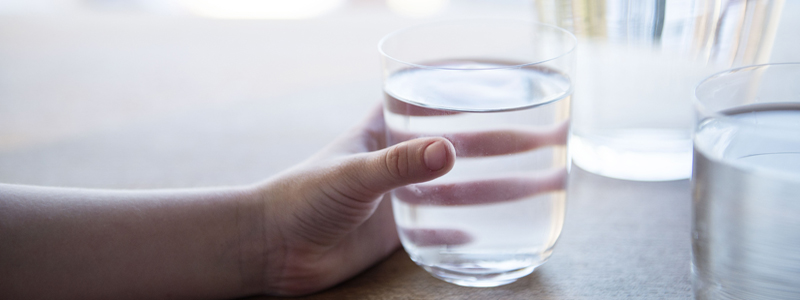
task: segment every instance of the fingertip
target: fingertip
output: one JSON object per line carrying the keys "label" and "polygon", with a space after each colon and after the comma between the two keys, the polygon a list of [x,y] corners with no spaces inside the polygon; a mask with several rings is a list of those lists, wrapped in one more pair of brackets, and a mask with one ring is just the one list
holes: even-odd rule
{"label": "fingertip", "polygon": [[423,156],[426,167],[431,171],[437,171],[442,169],[446,165],[447,161],[448,151],[447,146],[445,142],[441,141],[436,141],[428,145],[424,151],[424,155]]}
{"label": "fingertip", "polygon": [[455,152],[455,147],[447,139],[439,138],[425,147],[423,157],[424,164],[430,171],[435,172],[445,169],[452,166],[454,162]]}
{"label": "fingertip", "polygon": [[461,230],[440,228],[436,229],[424,228],[400,228],[399,232],[409,241],[417,246],[423,247],[438,246],[454,246],[463,245],[472,242],[474,239],[470,233]]}

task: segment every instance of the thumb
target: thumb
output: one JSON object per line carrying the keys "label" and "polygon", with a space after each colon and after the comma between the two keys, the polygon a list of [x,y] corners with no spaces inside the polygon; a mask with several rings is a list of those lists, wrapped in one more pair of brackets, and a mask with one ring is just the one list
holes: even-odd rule
{"label": "thumb", "polygon": [[347,162],[340,170],[345,173],[341,178],[349,178],[343,182],[345,191],[350,191],[353,198],[365,201],[372,201],[377,197],[395,188],[410,184],[429,181],[445,174],[451,170],[455,162],[455,148],[448,139],[437,137],[430,137],[411,140],[374,152],[366,153]]}

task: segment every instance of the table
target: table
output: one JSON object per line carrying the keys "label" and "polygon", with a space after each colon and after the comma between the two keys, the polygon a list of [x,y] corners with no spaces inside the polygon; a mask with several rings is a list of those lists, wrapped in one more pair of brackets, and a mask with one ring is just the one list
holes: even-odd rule
{"label": "table", "polygon": [[[386,33],[424,20],[397,16],[374,1],[353,1],[341,12],[309,20],[214,20],[182,15],[161,15],[137,11],[72,11],[54,14],[0,14],[0,182],[43,185],[134,189],[246,184],[266,178],[303,160],[365,115],[381,99],[380,66],[375,44]],[[329,290],[304,298],[315,299],[685,299],[690,298],[690,186],[688,180],[654,183],[633,182],[600,177],[573,167],[570,177],[566,223],[552,258],[531,275],[507,286],[481,289],[458,287],[435,279],[412,263],[402,249],[364,273]],[[495,15],[529,18],[520,1],[506,1],[490,7],[477,1],[465,1],[437,18]],[[773,54],[775,61],[796,60],[798,18],[783,18]],[[798,3],[788,2],[784,11],[800,12]]]}
{"label": "table", "polygon": [[[687,299],[691,298],[690,267],[690,197],[688,180],[656,183],[645,183],[610,179],[573,168],[570,177],[566,219],[562,234],[549,261],[536,269],[534,273],[512,284],[493,288],[469,288],[456,286],[434,278],[412,262],[404,251],[399,250],[383,262],[352,279],[330,290],[300,299]],[[255,297],[254,299],[279,299],[268,297]]]}

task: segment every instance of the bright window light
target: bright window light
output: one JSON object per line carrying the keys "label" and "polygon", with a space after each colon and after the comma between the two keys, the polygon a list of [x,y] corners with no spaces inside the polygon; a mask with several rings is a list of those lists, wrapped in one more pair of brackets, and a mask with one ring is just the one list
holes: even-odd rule
{"label": "bright window light", "polygon": [[333,11],[342,5],[347,0],[179,0],[180,4],[194,14],[205,17],[227,19],[305,19],[320,16]]}
{"label": "bright window light", "polygon": [[433,15],[443,10],[447,5],[449,1],[447,0],[387,0],[388,7],[393,11],[401,15],[411,17],[424,17]]}

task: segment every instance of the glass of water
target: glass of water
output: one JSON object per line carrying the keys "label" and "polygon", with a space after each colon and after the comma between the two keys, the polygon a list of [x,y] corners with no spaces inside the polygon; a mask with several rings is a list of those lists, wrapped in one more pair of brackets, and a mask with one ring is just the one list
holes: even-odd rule
{"label": "glass of water", "polygon": [[556,27],[525,21],[483,19],[438,22],[400,30],[385,37],[379,45],[383,58],[385,104],[384,109],[388,145],[419,137],[436,136],[448,138],[456,148],[456,163],[451,172],[431,182],[406,186],[392,191],[392,198],[395,218],[402,243],[412,260],[436,277],[462,286],[489,287],[510,283],[530,273],[549,258],[562,227],[564,216],[567,164],[566,141],[569,128],[570,104],[574,81],[576,39],[572,34]]}
{"label": "glass of water", "polygon": [[800,63],[749,66],[717,74],[705,80],[697,87],[695,104],[697,118],[694,141],[692,268],[695,299],[800,299]]}
{"label": "glass of water", "polygon": [[571,30],[578,36],[580,48],[577,59],[580,66],[577,77],[581,85],[576,89],[569,149],[575,165],[593,173],[620,179],[643,181],[657,181],[687,179],[692,173],[692,88],[702,79],[714,73],[734,67],[768,62],[784,0],[734,1],[699,0],[535,0],[533,5],[538,20]]}

